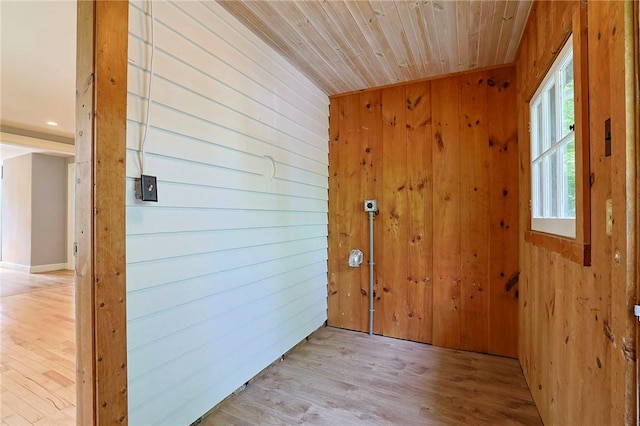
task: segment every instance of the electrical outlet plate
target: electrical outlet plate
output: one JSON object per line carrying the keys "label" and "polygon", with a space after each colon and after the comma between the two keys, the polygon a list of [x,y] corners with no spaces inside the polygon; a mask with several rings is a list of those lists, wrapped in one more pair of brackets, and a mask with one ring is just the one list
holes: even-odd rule
{"label": "electrical outlet plate", "polygon": [[611,144],[612,140],[611,127],[611,118],[607,118],[604,123],[605,129],[605,139],[604,137],[605,145],[605,156],[607,157],[611,156]]}
{"label": "electrical outlet plate", "polygon": [[141,175],[140,179],[136,179],[137,183],[136,192],[136,197],[143,201],[158,202],[157,185],[157,180],[155,176]]}
{"label": "electrical outlet plate", "polygon": [[377,205],[377,200],[365,200],[364,203],[364,211],[367,212],[375,212],[378,210]]}

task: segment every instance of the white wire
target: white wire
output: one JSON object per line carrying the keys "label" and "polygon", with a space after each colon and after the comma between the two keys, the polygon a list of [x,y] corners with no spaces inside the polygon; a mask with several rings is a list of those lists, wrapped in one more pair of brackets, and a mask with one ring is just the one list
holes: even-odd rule
{"label": "white wire", "polygon": [[150,33],[151,31],[151,49],[149,69],[149,78],[147,98],[147,108],[146,113],[144,134],[140,145],[141,157],[141,174],[144,174],[144,168],[145,146],[148,134],[150,122],[150,114],[152,99],[152,84],[154,73],[154,56],[155,48],[154,29],[155,23],[153,11],[153,0],[149,0],[149,4],[151,24]]}

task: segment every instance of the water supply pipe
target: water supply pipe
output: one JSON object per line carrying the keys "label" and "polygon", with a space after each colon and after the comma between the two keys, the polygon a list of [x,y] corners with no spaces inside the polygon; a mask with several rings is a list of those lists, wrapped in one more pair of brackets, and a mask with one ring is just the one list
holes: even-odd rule
{"label": "water supply pipe", "polygon": [[364,200],[364,211],[369,213],[369,231],[370,235],[369,240],[370,244],[369,251],[370,280],[369,287],[369,335],[373,334],[374,304],[374,227],[374,217],[379,213],[376,200]]}
{"label": "water supply pipe", "polygon": [[369,335],[373,334],[374,301],[374,233],[374,215],[377,213],[374,211],[369,211],[369,227],[370,237],[369,260],[369,271],[370,275],[369,290]]}

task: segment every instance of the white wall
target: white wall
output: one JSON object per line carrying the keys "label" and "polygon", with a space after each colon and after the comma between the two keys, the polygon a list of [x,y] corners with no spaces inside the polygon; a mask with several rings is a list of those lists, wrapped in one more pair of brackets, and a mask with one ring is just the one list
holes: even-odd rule
{"label": "white wall", "polygon": [[139,146],[146,107],[149,19],[144,13],[149,3],[134,1],[130,9],[127,160],[127,285],[129,412],[130,424],[190,424],[326,321],[328,144],[328,97],[236,21],[215,2],[154,2],[156,51],[151,114],[151,128],[146,147],[145,174],[158,176],[158,203],[142,203],[134,199],[134,178],[140,174]]}
{"label": "white wall", "polygon": [[8,159],[3,161],[2,224],[3,230],[1,243],[2,247],[3,263],[24,267],[26,271],[31,266],[32,202],[32,161],[31,153]]}

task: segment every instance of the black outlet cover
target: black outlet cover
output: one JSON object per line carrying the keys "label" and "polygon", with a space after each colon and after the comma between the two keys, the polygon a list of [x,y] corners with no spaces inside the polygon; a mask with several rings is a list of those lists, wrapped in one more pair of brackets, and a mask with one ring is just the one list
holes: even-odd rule
{"label": "black outlet cover", "polygon": [[606,157],[611,156],[611,144],[612,140],[611,129],[611,120],[612,119],[608,118],[605,121],[605,136],[604,140],[605,144],[605,155]]}
{"label": "black outlet cover", "polygon": [[141,197],[142,201],[147,201],[156,202],[158,201],[157,186],[157,180],[155,176],[141,175]]}

